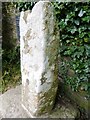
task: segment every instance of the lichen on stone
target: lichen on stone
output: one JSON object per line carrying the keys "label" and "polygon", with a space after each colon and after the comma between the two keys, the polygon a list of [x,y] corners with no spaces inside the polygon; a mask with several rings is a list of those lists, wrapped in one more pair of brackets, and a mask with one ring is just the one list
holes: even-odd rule
{"label": "lichen on stone", "polygon": [[23,18],[27,24],[27,17],[29,12],[30,14],[30,10],[28,10],[24,12],[24,14]]}

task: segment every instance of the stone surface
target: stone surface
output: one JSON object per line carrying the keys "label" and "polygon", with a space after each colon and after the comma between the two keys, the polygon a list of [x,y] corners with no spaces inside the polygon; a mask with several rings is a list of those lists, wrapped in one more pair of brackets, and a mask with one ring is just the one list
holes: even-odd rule
{"label": "stone surface", "polygon": [[0,120],[3,118],[1,111],[0,113]]}
{"label": "stone surface", "polygon": [[21,63],[22,83],[23,87],[22,96],[22,104],[23,106],[29,114],[33,117],[33,116],[37,116],[47,112],[48,113],[50,112],[53,107],[55,100],[58,84],[58,76],[57,78],[58,72],[58,66],[57,61],[59,42],[59,33],[58,29],[56,25],[57,25],[54,14],[54,10],[52,5],[51,2],[41,1],[40,1],[36,3],[31,12],[31,14],[29,10],[25,12],[21,12],[20,19],[20,35],[21,55]]}
{"label": "stone surface", "polygon": [[[21,104],[21,96],[22,98],[21,93],[21,87],[23,86],[18,86],[15,88],[11,89],[4,93],[5,94],[0,95],[0,118],[30,118],[30,117],[22,107]],[[77,109],[76,109],[69,103],[66,104],[67,106],[60,104],[61,105],[57,104],[55,108],[55,109],[52,110],[50,115],[45,115],[38,117],[41,118],[67,118],[65,119],[70,118],[74,118],[72,119],[76,118],[78,112]]]}
{"label": "stone surface", "polygon": [[[65,94],[66,98],[67,96],[68,98],[79,106],[81,107],[79,108],[83,108],[87,113],[90,111],[90,103],[89,105],[90,101],[88,97],[87,99],[88,95],[88,92],[84,91],[80,91],[78,92],[72,91],[70,87],[66,85],[64,84],[66,83],[60,82],[59,84],[59,88],[62,93],[60,94]],[[68,92],[67,93],[67,91],[68,91]]]}
{"label": "stone surface", "polygon": [[24,118],[28,117],[28,116],[24,110],[22,109],[21,102],[21,86],[18,86],[14,89],[8,90],[8,91],[1,95],[0,96],[0,114],[1,112],[0,116],[1,114],[3,118]]}

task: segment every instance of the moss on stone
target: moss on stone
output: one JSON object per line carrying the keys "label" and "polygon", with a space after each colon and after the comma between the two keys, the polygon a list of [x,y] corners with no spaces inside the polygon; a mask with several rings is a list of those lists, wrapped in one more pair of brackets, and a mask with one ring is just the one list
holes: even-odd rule
{"label": "moss on stone", "polygon": [[45,76],[46,72],[45,71],[42,75],[42,78],[40,79],[41,83],[42,86],[46,81],[47,79]]}

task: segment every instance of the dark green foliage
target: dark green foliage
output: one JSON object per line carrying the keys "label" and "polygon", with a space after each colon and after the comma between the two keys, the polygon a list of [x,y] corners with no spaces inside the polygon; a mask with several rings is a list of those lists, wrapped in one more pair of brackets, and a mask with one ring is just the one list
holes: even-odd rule
{"label": "dark green foliage", "polygon": [[28,10],[32,10],[32,9],[36,2],[15,2],[14,4],[17,9],[21,12],[22,11]]}
{"label": "dark green foliage", "polygon": [[13,49],[15,47],[17,39],[16,34],[15,21],[16,23],[15,18],[14,7],[12,3],[10,2],[3,2],[2,5],[2,48],[5,50]]}
{"label": "dark green foliage", "polygon": [[[54,3],[55,8],[56,10],[56,14],[58,22],[58,23],[60,30],[60,54],[61,58],[60,67],[60,73],[62,77],[65,81],[65,83],[69,84],[71,86],[72,90],[79,90],[79,88],[85,90],[89,90],[90,86],[90,85],[88,82],[88,81],[90,78],[90,4],[89,2],[87,3]],[[68,75],[68,71],[69,69],[73,70],[75,74],[73,75],[75,76],[70,76]],[[63,58],[67,58],[66,60]],[[68,59],[69,57],[69,61]]]}
{"label": "dark green foliage", "polygon": [[9,50],[9,51],[4,50],[2,56],[4,65],[6,62],[6,65],[8,61],[8,64],[14,64],[16,61],[16,64],[19,64],[20,62],[20,46],[16,46],[13,50]]}
{"label": "dark green foliage", "polygon": [[[17,46],[17,42],[16,27],[15,14],[14,10],[15,10],[12,2],[3,2],[2,5],[2,54],[1,52],[2,56],[2,82],[1,80],[2,84],[2,92],[6,91],[9,87],[14,85],[18,82],[20,81],[20,56],[19,52],[20,54],[19,46]],[[17,78],[16,80],[16,76],[18,76]],[[1,88],[1,84],[0,87]],[[1,89],[0,90],[1,92]]]}
{"label": "dark green foliage", "polygon": [[11,87],[17,85],[15,84],[20,83],[20,48],[21,47],[17,46],[15,48],[8,51],[4,50],[2,54],[2,59],[3,57],[2,64],[2,80],[3,78],[2,83],[2,92],[4,92]]}

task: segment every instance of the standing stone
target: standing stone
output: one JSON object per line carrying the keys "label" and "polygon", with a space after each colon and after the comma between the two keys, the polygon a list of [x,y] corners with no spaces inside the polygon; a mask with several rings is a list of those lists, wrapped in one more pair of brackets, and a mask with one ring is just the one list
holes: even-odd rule
{"label": "standing stone", "polygon": [[41,115],[45,113],[49,113],[52,109],[54,105],[57,91],[58,85],[58,76],[57,78],[58,72],[58,65],[57,61],[59,42],[59,36],[58,31],[56,25],[57,25],[54,14],[54,9],[52,5],[52,3],[44,1],[38,1],[33,8],[31,14],[29,10],[25,12],[22,11],[20,17],[20,39],[21,51],[21,64],[22,84],[22,105],[27,112],[33,117]]}

